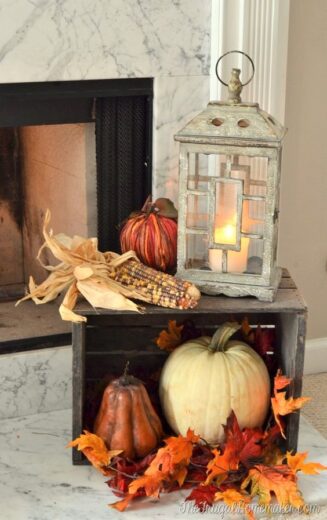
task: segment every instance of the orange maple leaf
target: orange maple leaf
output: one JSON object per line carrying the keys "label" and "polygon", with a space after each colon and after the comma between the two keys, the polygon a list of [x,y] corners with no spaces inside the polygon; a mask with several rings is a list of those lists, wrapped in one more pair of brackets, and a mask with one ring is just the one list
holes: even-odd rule
{"label": "orange maple leaf", "polygon": [[199,435],[196,435],[193,430],[189,428],[185,436],[179,435],[176,437],[170,437],[165,440],[168,450],[168,452],[174,460],[174,464],[178,464],[181,462],[188,464],[192,455],[193,445],[198,443],[200,439]]}
{"label": "orange maple leaf", "polygon": [[178,346],[182,343],[182,339],[181,335],[184,325],[178,326],[176,320],[169,320],[168,325],[168,330],[162,330],[159,335],[156,339],[156,343],[159,348],[168,352],[171,352]]}
{"label": "orange maple leaf", "polygon": [[250,326],[249,321],[247,317],[246,317],[242,320],[241,327],[241,331],[246,342],[252,345],[254,343],[255,339],[255,333],[254,329]]}
{"label": "orange maple leaf", "polygon": [[108,471],[106,468],[109,464],[113,457],[117,456],[119,454],[124,450],[108,450],[104,442],[101,438],[94,434],[84,430],[84,433],[74,440],[69,443],[66,447],[76,447],[78,451],[82,451],[95,468],[105,475],[108,475]]}
{"label": "orange maple leaf", "polygon": [[247,506],[251,501],[251,497],[248,495],[240,492],[233,488],[231,488],[222,492],[218,491],[214,497],[214,501],[218,501],[223,500],[225,504],[229,506],[232,510],[236,507],[244,510],[250,520],[254,520],[254,514],[252,510]]}
{"label": "orange maple leaf", "polygon": [[212,452],[214,454],[214,458],[210,460],[207,466],[207,476],[206,480],[202,485],[207,485],[218,478],[219,478],[219,485],[227,478],[229,471],[238,470],[239,460],[236,454],[233,446],[227,445],[222,455],[219,449],[213,449]]}
{"label": "orange maple leaf", "polygon": [[273,494],[275,495],[278,502],[281,506],[292,506],[298,509],[305,509],[305,503],[300,492],[297,487],[296,482],[296,477],[290,468],[286,465],[280,465],[272,467],[261,465],[257,465],[249,471],[248,475],[241,485],[241,489],[245,489],[249,485],[251,485],[251,497],[258,496],[260,505],[269,506]]}
{"label": "orange maple leaf", "polygon": [[154,498],[158,498],[162,482],[166,479],[166,475],[159,471],[155,472],[151,472],[149,475],[146,470],[145,474],[139,477],[135,480],[130,483],[128,488],[129,494],[134,495],[138,492],[139,489],[144,488],[146,495]]}
{"label": "orange maple leaf", "polygon": [[287,465],[295,474],[297,471],[301,471],[305,474],[312,475],[319,474],[319,471],[327,470],[327,466],[325,466],[319,463],[310,462],[306,463],[304,462],[308,455],[308,452],[299,453],[291,454],[291,452],[286,452]]}
{"label": "orange maple leaf", "polygon": [[126,509],[130,502],[134,497],[135,496],[131,494],[127,494],[123,499],[111,504],[108,504],[108,506],[122,512]]}
{"label": "orange maple leaf", "polygon": [[287,392],[276,392],[274,397],[271,398],[271,402],[272,408],[274,414],[275,420],[279,427],[282,435],[284,439],[286,438],[283,427],[280,420],[280,416],[284,416],[294,412],[302,407],[305,403],[311,399],[310,397],[305,397],[295,398],[291,397],[287,399],[285,397]]}
{"label": "orange maple leaf", "polygon": [[306,397],[302,397],[296,398],[290,397],[286,399],[286,392],[277,391],[286,387],[291,383],[292,379],[288,378],[282,374],[280,369],[274,379],[274,397],[271,398],[271,402],[272,408],[274,414],[275,420],[280,429],[281,435],[286,439],[283,426],[280,419],[280,416],[284,416],[289,414],[301,408],[305,403],[312,398]]}
{"label": "orange maple leaf", "polygon": [[189,429],[185,437],[181,435],[165,439],[166,446],[159,449],[156,455],[143,475],[134,480],[128,486],[129,496],[128,501],[126,498],[111,505],[118,510],[124,510],[127,506],[130,500],[137,494],[140,489],[144,489],[146,495],[157,498],[165,482],[171,484],[176,481],[182,487],[187,474],[187,466],[189,465],[194,445],[199,441],[200,437]]}
{"label": "orange maple leaf", "polygon": [[274,391],[277,391],[282,389],[289,385],[292,381],[292,379],[290,378],[288,378],[284,375],[282,373],[280,369],[278,369],[277,373],[274,379]]}

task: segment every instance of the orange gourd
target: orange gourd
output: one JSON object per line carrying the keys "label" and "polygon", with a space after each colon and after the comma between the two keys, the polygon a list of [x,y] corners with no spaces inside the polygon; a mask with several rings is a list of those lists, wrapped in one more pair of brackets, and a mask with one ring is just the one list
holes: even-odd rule
{"label": "orange gourd", "polygon": [[161,422],[152,405],[147,392],[142,382],[133,376],[124,374],[124,375],[110,383],[106,388],[103,395],[102,400],[94,425],[94,433],[103,439],[109,450],[123,450],[123,455],[131,459],[139,458],[145,456],[158,446],[162,436],[162,427]]}
{"label": "orange gourd", "polygon": [[141,211],[132,213],[122,226],[120,233],[120,241],[121,249],[123,253],[131,250],[135,251],[142,263],[156,269],[164,272],[171,271],[176,267],[177,255],[177,211],[170,199],[160,198],[153,203],[148,199]]}

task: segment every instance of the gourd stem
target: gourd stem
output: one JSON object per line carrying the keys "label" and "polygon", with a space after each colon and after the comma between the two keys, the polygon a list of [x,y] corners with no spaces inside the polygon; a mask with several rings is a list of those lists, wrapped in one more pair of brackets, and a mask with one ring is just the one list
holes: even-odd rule
{"label": "gourd stem", "polygon": [[234,334],[240,329],[241,325],[236,322],[226,322],[218,328],[213,336],[209,345],[208,350],[212,352],[224,352],[227,343],[233,334]]}
{"label": "gourd stem", "polygon": [[141,210],[141,212],[149,214],[151,209],[152,203],[152,199],[151,195],[149,195],[146,200]]}
{"label": "gourd stem", "polygon": [[128,360],[125,365],[122,377],[126,377],[128,374],[129,368],[129,364],[130,364],[129,360]]}

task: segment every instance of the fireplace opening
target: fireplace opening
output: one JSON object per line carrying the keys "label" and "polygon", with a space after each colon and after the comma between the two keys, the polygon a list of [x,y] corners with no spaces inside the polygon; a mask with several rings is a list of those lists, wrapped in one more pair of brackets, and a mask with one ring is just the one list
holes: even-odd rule
{"label": "fireplace opening", "polygon": [[[125,79],[0,85],[0,317],[1,336],[0,351],[10,351],[27,345],[46,346],[68,341],[69,324],[60,322],[57,312],[58,304],[35,307],[30,301],[15,309],[12,302],[24,293],[30,274],[39,283],[45,279],[46,273],[36,260],[38,250],[43,241],[42,226],[45,212],[48,207],[52,213],[51,227],[57,232],[64,232],[69,235],[98,236],[100,250],[119,251],[118,226],[134,209],[140,207],[151,191],[152,165],[152,121],[153,79]],[[34,333],[31,327],[32,305],[37,319]]]}

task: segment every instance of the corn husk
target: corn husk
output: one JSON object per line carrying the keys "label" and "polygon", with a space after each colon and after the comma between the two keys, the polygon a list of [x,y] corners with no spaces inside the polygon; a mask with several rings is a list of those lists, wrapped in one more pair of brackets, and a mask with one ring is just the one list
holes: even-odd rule
{"label": "corn husk", "polygon": [[[43,228],[44,243],[39,250],[37,258],[41,265],[50,273],[47,279],[38,286],[30,276],[29,285],[29,293],[15,304],[31,299],[38,305],[46,303],[56,299],[62,292],[67,291],[58,311],[62,319],[74,322],[86,321],[86,318],[74,312],[78,297],[82,295],[94,308],[102,308],[116,310],[125,310],[142,311],[142,307],[133,302],[130,298],[145,300],[144,295],[136,289],[129,289],[110,279],[108,275],[116,267],[131,259],[138,260],[134,252],[130,251],[122,255],[109,252],[103,253],[98,250],[96,238],[85,238],[77,236],[72,238],[62,234],[54,235],[52,230],[47,231],[51,217],[50,211],[47,210],[45,217]],[[49,249],[59,262],[56,266],[46,265],[42,262],[41,256],[45,249]]]}

